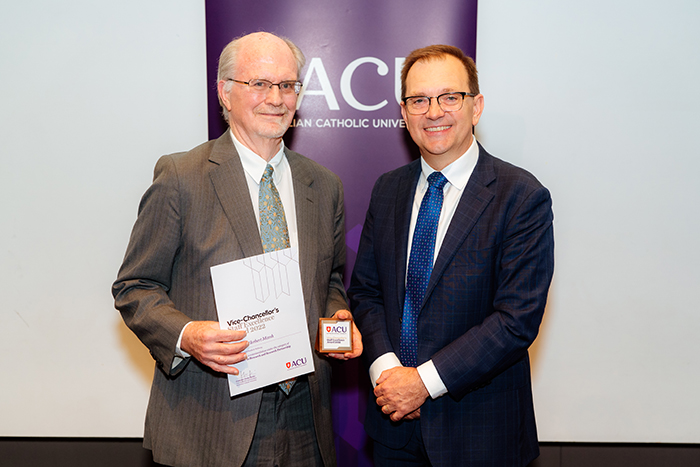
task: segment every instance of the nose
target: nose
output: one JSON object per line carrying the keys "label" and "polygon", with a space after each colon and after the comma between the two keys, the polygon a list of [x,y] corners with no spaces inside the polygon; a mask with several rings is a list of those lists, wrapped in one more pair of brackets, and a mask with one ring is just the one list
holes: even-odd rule
{"label": "nose", "polygon": [[279,87],[279,84],[273,84],[268,91],[266,95],[266,102],[272,105],[281,105],[283,101],[282,94]]}
{"label": "nose", "polygon": [[439,105],[437,97],[430,98],[428,111],[425,116],[430,119],[437,119],[442,117],[445,113]]}

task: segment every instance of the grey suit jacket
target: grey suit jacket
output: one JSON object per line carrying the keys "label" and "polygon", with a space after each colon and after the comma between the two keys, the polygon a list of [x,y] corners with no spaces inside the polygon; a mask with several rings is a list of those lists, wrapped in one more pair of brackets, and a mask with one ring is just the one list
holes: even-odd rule
{"label": "grey suit jacket", "polygon": [[[116,306],[127,325],[148,348],[156,364],[145,424],[144,446],[153,451],[154,460],[162,464],[212,467],[242,465],[253,436],[262,395],[261,390],[230,398],[226,375],[212,371],[194,359],[187,359],[172,370],[177,340],[184,325],[191,320],[217,320],[210,271],[210,266],[264,253],[242,165],[227,131],[222,137],[203,144],[190,151],[161,157],[156,166],[153,183],[143,197],[122,266],[112,289]],[[341,275],[345,260],[343,187],[338,177],[318,164],[294,152],[285,150],[292,172],[299,239],[300,267],[310,338],[314,343],[320,318],[348,307]],[[315,372],[309,375],[316,433],[325,466],[336,464],[330,408],[330,363],[314,354]]]}

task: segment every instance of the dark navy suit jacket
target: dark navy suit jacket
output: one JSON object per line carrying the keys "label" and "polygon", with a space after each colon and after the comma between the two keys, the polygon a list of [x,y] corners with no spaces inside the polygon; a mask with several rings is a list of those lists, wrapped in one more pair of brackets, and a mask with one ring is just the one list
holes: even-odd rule
{"label": "dark navy suit jacket", "polygon": [[[436,260],[418,319],[418,365],[432,359],[449,393],[435,400],[429,398],[421,408],[420,422],[393,423],[382,413],[371,394],[364,428],[374,440],[394,448],[405,447],[415,426],[419,424],[431,463],[435,466],[523,466],[539,455],[532,398],[528,349],[538,333],[553,272],[553,219],[550,194],[531,173],[491,156],[480,145],[478,162],[465,188]],[[364,357],[368,365],[387,352],[399,353],[400,329],[405,290],[408,234],[412,205],[421,168],[418,160],[380,177],[374,187],[363,230],[349,293],[355,320],[363,335]]]}

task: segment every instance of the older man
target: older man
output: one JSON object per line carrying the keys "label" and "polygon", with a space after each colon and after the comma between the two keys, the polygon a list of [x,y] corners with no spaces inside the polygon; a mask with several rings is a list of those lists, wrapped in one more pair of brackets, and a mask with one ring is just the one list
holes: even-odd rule
{"label": "older man", "polygon": [[[313,343],[320,317],[350,318],[341,277],[345,259],[343,194],[340,180],[327,169],[284,147],[282,137],[292,121],[301,84],[297,81],[305,58],[293,43],[268,33],[255,33],[232,41],[221,53],[217,84],[220,104],[231,131],[188,152],[161,157],[156,166],[153,183],[142,199],[125,258],[113,288],[115,303],[127,325],[149,349],[157,364],[146,417],[144,445],[153,451],[154,460],[163,464],[189,466],[282,466],[336,465],[330,410],[330,362],[314,355],[315,372],[290,382],[282,389],[278,385],[230,398],[226,375],[239,373],[233,365],[245,359],[245,332],[219,329],[209,267],[291,245],[299,248],[301,276],[309,331]],[[284,232],[273,246],[260,239],[265,235],[263,193],[273,195]],[[355,352],[332,356],[343,359],[359,356],[362,349],[360,337],[355,333]]]}
{"label": "older man", "polygon": [[455,46],[432,46],[414,51],[407,57],[402,72],[402,114],[411,137],[420,149],[421,159],[384,175],[376,182],[365,221],[349,294],[355,318],[363,334],[365,354],[374,388],[372,404],[368,405],[365,428],[373,440],[376,466],[524,466],[539,454],[531,391],[528,348],[538,333],[553,272],[553,237],[550,193],[530,173],[489,155],[472,135],[484,107],[474,63]]}

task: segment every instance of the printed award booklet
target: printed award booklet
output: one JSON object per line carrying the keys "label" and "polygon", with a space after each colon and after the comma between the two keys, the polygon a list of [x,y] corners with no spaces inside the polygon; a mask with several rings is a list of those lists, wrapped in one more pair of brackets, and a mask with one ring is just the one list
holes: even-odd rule
{"label": "printed award booklet", "polygon": [[244,339],[250,343],[246,351],[248,359],[234,365],[239,371],[239,375],[228,375],[230,395],[234,396],[305,374],[313,372],[314,368],[302,289],[297,248],[289,248],[214,266],[211,270],[215,299],[221,329],[246,330],[247,334]]}

